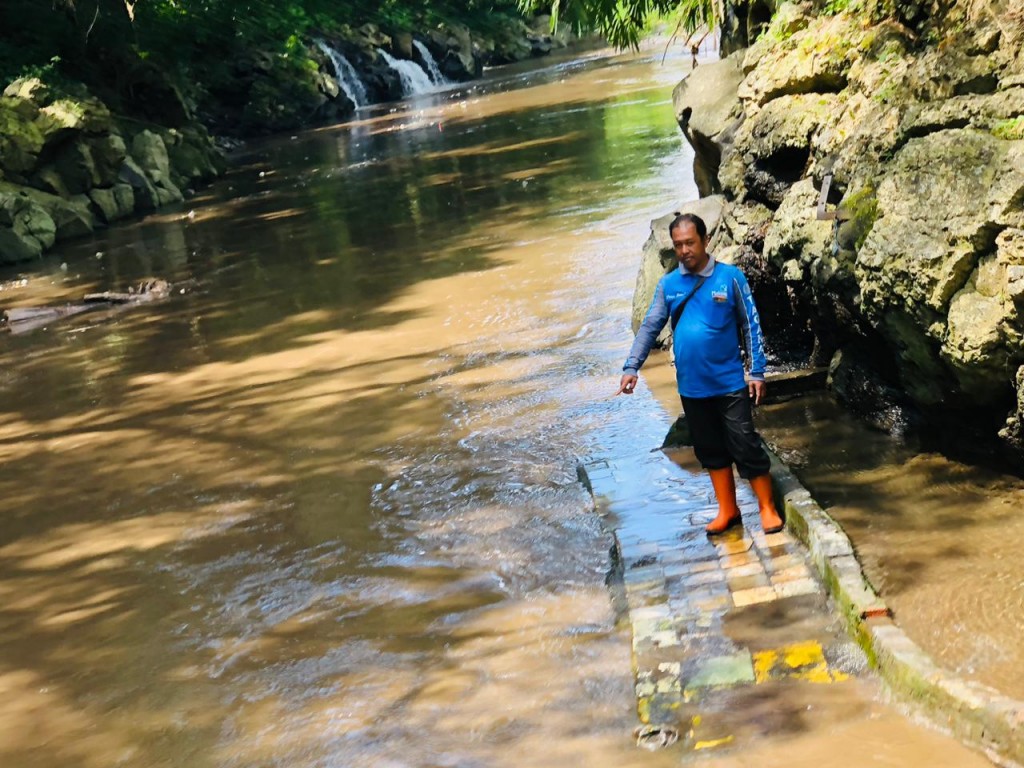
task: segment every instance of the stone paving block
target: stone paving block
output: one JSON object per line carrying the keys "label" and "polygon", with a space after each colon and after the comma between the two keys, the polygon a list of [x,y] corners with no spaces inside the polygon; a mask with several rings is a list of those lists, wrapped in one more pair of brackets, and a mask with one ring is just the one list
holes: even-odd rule
{"label": "stone paving block", "polygon": [[631,611],[631,617],[634,622],[645,620],[659,620],[671,618],[671,612],[668,605],[654,606],[641,609],[635,611]]}
{"label": "stone paving block", "polygon": [[652,696],[655,692],[656,688],[656,683],[652,680],[644,680],[636,682],[635,689],[637,698],[643,698]]}
{"label": "stone paving block", "polygon": [[759,575],[765,576],[766,572],[760,561],[756,559],[746,564],[736,565],[726,570],[725,573],[726,577],[731,580],[737,578]]}
{"label": "stone paving block", "polygon": [[650,593],[652,592],[635,592],[631,593],[627,593],[626,600],[627,604],[631,610],[651,605],[656,605],[665,602],[666,596],[664,592]]}
{"label": "stone paving block", "polygon": [[810,578],[796,580],[774,584],[775,593],[781,598],[818,593],[820,589],[816,581]]}
{"label": "stone paving block", "polygon": [[744,649],[734,654],[701,660],[695,663],[692,669],[684,673],[686,691],[710,687],[725,687],[754,682],[755,678],[752,657],[749,650]]}
{"label": "stone paving block", "polygon": [[732,594],[732,598],[736,607],[743,607],[749,605],[773,601],[777,599],[776,590],[769,586],[763,586],[734,592]]}
{"label": "stone paving block", "polygon": [[694,572],[687,564],[677,564],[675,565],[666,565],[664,569],[666,580],[684,578],[693,574]]}
{"label": "stone paving block", "polygon": [[644,597],[654,595],[661,595],[663,601],[665,598],[665,580],[656,581],[636,582],[629,583],[624,580],[623,587],[626,593],[627,599],[631,597]]}
{"label": "stone paving block", "polygon": [[632,620],[633,637],[643,640],[649,640],[654,636],[664,632],[674,632],[676,625],[674,617],[667,617],[660,619],[650,619]]}
{"label": "stone paving block", "polygon": [[712,595],[694,601],[694,607],[704,614],[712,614],[718,612],[723,612],[733,605],[732,601],[726,593],[725,595]]}
{"label": "stone paving block", "polygon": [[660,678],[655,685],[655,694],[678,694],[681,698],[682,690],[682,684],[678,675],[672,676],[671,675]]}
{"label": "stone paving block", "polygon": [[755,563],[760,563],[759,557],[752,551],[747,551],[740,553],[726,556],[720,559],[721,567],[727,570]]}
{"label": "stone paving block", "polygon": [[771,580],[773,584],[777,584],[786,582],[807,579],[812,577],[809,569],[804,564],[776,571],[771,574]]}
{"label": "stone paving block", "polygon": [[667,648],[680,645],[680,640],[677,632],[673,630],[666,630],[658,632],[652,634],[649,639],[654,648]]}
{"label": "stone paving block", "polygon": [[638,700],[638,714],[642,723],[670,723],[675,722],[679,719],[679,715],[682,705],[682,696],[675,693],[656,693]]}
{"label": "stone paving block", "polygon": [[688,588],[723,583],[726,577],[722,571],[718,570],[709,570],[690,575],[682,581],[683,586]]}
{"label": "stone paving block", "polygon": [[734,593],[738,592],[747,591],[755,588],[770,587],[770,582],[763,570],[748,576],[729,577],[727,582],[730,591]]}
{"label": "stone paving block", "polygon": [[801,567],[806,568],[806,560],[801,554],[787,554],[778,557],[766,559],[765,564],[768,571],[776,573],[792,568]]}
{"label": "stone paving block", "polygon": [[661,561],[664,567],[667,569],[671,567],[681,567],[685,562],[685,553],[677,549],[670,548],[660,553]]}
{"label": "stone paving block", "polygon": [[679,626],[685,626],[686,622],[696,618],[699,613],[698,609],[685,599],[670,599],[669,604],[678,627]]}
{"label": "stone paving block", "polygon": [[721,542],[715,547],[720,556],[727,556],[749,551],[753,545],[753,541],[748,538],[734,540]]}
{"label": "stone paving block", "polygon": [[783,531],[772,534],[765,534],[764,539],[767,547],[773,547],[783,545],[790,545],[795,543],[794,538],[784,531]]}
{"label": "stone paving block", "polygon": [[688,570],[693,573],[699,573],[716,570],[720,568],[719,560],[710,559],[712,560],[699,561],[689,564]]}
{"label": "stone paving block", "polygon": [[665,578],[663,569],[656,565],[623,571],[623,579],[627,587],[631,585],[636,586],[638,585],[664,583]]}
{"label": "stone paving block", "polygon": [[620,553],[625,558],[638,558],[647,555],[654,554],[658,554],[659,550],[658,546],[643,539],[638,539],[633,543],[623,543],[620,547]]}

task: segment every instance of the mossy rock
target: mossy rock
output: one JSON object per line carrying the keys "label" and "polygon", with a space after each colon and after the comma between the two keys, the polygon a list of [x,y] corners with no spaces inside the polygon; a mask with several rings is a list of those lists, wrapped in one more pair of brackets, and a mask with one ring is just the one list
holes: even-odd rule
{"label": "mossy rock", "polygon": [[0,101],[0,168],[4,173],[25,174],[31,171],[37,163],[38,156],[44,145],[44,136],[35,123],[25,119],[11,104],[9,100]]}
{"label": "mossy rock", "polygon": [[19,194],[10,195],[0,194],[0,263],[16,263],[37,258],[43,251],[52,246],[56,239],[56,225],[45,209],[33,202],[28,196]]}

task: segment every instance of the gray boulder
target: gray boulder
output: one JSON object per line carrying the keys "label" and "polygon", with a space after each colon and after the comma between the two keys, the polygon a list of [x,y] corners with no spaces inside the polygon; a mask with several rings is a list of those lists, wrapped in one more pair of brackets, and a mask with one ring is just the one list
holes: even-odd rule
{"label": "gray boulder", "polygon": [[81,139],[68,142],[63,147],[56,155],[52,164],[52,169],[59,178],[60,182],[54,184],[56,191],[70,195],[85,193],[102,182],[102,178],[92,153],[92,149],[87,141]]}
{"label": "gray boulder", "polygon": [[[132,139],[131,156],[137,166],[152,183],[156,194],[157,206],[183,201],[183,194],[173,180],[169,156],[165,142],[159,135],[148,130],[143,130]],[[148,196],[144,196],[140,201],[143,206],[149,206]],[[133,188],[138,188],[130,177],[125,179]]]}
{"label": "gray boulder", "polygon": [[0,101],[0,174],[7,175],[13,174],[20,175],[31,171],[37,163],[38,156],[44,145],[44,137],[34,122],[24,117],[17,108],[17,102],[13,102],[8,96]]}
{"label": "gray boulder", "polygon": [[94,230],[96,222],[91,210],[89,198],[65,198],[38,190],[7,183],[0,182],[0,199],[15,198],[25,198],[44,210],[53,221],[56,227],[56,239],[62,239],[79,236],[90,233]]}
{"label": "gray boulder", "polygon": [[98,182],[100,186],[108,186],[113,184],[117,181],[120,170],[127,156],[127,150],[124,140],[120,134],[111,132],[90,139],[88,143],[93,161]]}
{"label": "gray boulder", "polygon": [[673,92],[673,105],[677,121],[695,153],[694,173],[700,195],[705,196],[720,193],[722,188],[718,178],[718,172],[724,148],[731,142],[732,135],[741,121],[740,103],[736,91],[743,78],[741,54],[735,54],[725,59],[696,68],[677,85]]}
{"label": "gray boulder", "polygon": [[52,246],[56,238],[56,226],[53,220],[45,210],[26,196],[5,194],[0,193],[0,263],[15,263],[30,260],[39,256],[43,251]]}
{"label": "gray boulder", "polygon": [[108,224],[131,215],[135,208],[134,194],[131,186],[125,183],[121,183],[112,187],[106,188],[93,188],[88,195],[101,221]]}
{"label": "gray boulder", "polygon": [[143,212],[155,210],[160,204],[160,197],[154,184],[146,174],[132,158],[128,157],[123,164],[118,178],[129,185],[133,191],[137,209]]}
{"label": "gray boulder", "polygon": [[132,139],[131,148],[131,156],[137,165],[155,185],[160,185],[171,180],[170,171],[170,161],[165,143],[159,135],[149,130],[143,130]]}

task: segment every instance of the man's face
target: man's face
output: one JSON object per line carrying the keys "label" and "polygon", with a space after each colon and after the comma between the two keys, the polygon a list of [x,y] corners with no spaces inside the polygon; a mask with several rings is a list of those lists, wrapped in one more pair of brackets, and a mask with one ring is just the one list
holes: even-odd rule
{"label": "man's face", "polygon": [[671,237],[676,256],[680,264],[687,270],[691,272],[701,271],[708,262],[709,257],[706,251],[707,240],[700,237],[694,224],[690,222],[683,222],[671,231]]}

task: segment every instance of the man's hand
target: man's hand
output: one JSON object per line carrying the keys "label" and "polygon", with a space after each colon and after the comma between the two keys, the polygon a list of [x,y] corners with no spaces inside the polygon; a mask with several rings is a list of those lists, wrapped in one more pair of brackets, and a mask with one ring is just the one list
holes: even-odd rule
{"label": "man's hand", "polygon": [[638,381],[638,376],[629,374],[625,374],[621,377],[619,390],[615,393],[616,395],[623,394],[631,394],[633,393]]}
{"label": "man's hand", "polygon": [[748,389],[750,397],[754,405],[759,405],[765,396],[766,390],[766,385],[764,381],[758,380],[750,380],[748,383]]}

